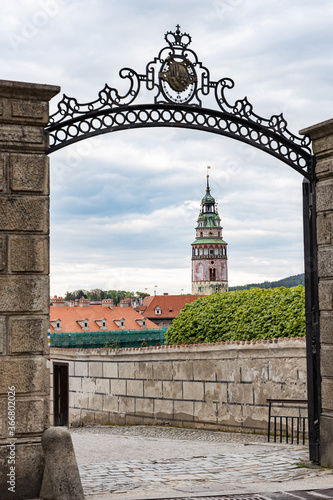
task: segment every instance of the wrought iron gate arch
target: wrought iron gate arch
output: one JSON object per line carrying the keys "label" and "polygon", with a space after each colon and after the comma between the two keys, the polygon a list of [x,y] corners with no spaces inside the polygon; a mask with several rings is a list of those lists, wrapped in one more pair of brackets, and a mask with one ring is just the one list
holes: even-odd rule
{"label": "wrought iron gate arch", "polygon": [[[119,73],[121,78],[129,81],[128,91],[122,95],[115,89],[106,84],[99,93],[97,100],[87,103],[79,103],[76,98],[64,96],[58,104],[56,112],[52,115],[46,128],[49,134],[50,144],[49,153],[87,138],[111,132],[132,129],[152,127],[173,127],[200,130],[232,138],[262,150],[290,166],[303,176],[303,201],[306,297],[306,325],[308,381],[310,459],[318,462],[320,458],[319,439],[319,417],[321,408],[318,309],[318,292],[315,195],[315,159],[311,151],[311,139],[307,136],[297,136],[288,130],[287,123],[282,114],[274,115],[267,119],[254,113],[252,104],[245,98],[230,105],[225,94],[234,87],[234,82],[228,78],[212,81],[208,70],[198,59],[197,55],[189,46],[192,40],[189,34],[181,31],[178,24],[174,32],[170,31],[165,34],[166,46],[162,48],[157,56],[147,64],[145,74],[140,74],[129,68],[123,68]],[[142,82],[146,84],[146,89],[154,94],[152,103],[134,103],[140,94]],[[217,109],[202,107],[202,102],[213,91]]]}

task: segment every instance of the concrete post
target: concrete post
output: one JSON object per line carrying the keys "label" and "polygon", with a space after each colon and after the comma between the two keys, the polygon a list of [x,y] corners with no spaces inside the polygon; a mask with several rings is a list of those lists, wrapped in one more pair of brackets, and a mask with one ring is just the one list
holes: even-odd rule
{"label": "concrete post", "polygon": [[320,420],[321,466],[333,467],[333,336],[333,207],[333,119],[332,119],[304,129],[300,133],[309,135],[312,141],[313,151],[316,157],[316,166],[315,170],[316,184],[317,230],[318,256],[319,302],[320,345],[322,406]]}
{"label": "concrete post", "polygon": [[0,498],[21,499],[38,497],[42,480],[44,465],[41,442],[43,432],[49,425],[49,382],[47,333],[49,318],[49,165],[46,153],[49,138],[43,129],[48,121],[48,101],[60,91],[60,87],[0,80],[0,361]]}

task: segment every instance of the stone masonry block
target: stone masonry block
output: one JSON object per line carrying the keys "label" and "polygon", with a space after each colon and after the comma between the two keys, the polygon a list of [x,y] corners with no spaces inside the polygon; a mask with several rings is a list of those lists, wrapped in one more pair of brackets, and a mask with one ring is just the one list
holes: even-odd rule
{"label": "stone masonry block", "polygon": [[216,379],[216,362],[217,361],[208,359],[206,360],[196,360],[194,364],[193,365],[193,372],[194,380],[209,381],[215,381]]}
{"label": "stone masonry block", "polygon": [[122,362],[124,363],[119,363],[119,369],[118,367],[119,373],[119,378],[130,379],[134,379],[135,377],[135,363],[133,362]]}
{"label": "stone masonry block", "polygon": [[207,422],[211,422],[216,423],[217,421],[218,411],[217,406],[215,403],[209,402],[195,402],[194,405],[194,420],[198,421]]}
{"label": "stone masonry block", "polygon": [[3,231],[19,231],[28,232],[30,231],[48,233],[48,200],[46,197],[32,196],[4,196],[0,198],[0,226]]}
{"label": "stone masonry block", "polygon": [[103,395],[103,410],[115,412],[118,412],[118,396],[110,395]]}
{"label": "stone masonry block", "polygon": [[21,191],[38,192],[48,194],[48,176],[49,158],[44,154],[11,154],[10,159],[10,179],[11,177],[10,186],[13,191]]}
{"label": "stone masonry block", "polygon": [[76,408],[84,409],[88,409],[89,405],[89,395],[81,393],[71,393],[69,394],[73,394],[74,400],[74,404],[72,405]]}
{"label": "stone masonry block", "polygon": [[210,382],[206,382],[205,384],[205,388],[204,399],[209,402],[212,401],[226,402],[227,400],[227,385],[226,383]]}
{"label": "stone masonry block", "polygon": [[92,394],[90,395],[89,396],[89,409],[97,411],[98,410],[102,410],[103,408],[103,395],[99,394]]}
{"label": "stone masonry block", "polygon": [[174,361],[173,364],[173,379],[176,380],[193,380],[193,361],[191,360],[184,360],[180,361]]}
{"label": "stone masonry block", "polygon": [[0,353],[3,353],[4,349],[5,337],[6,330],[5,319],[3,316],[1,319],[0,317]]}
{"label": "stone masonry block", "polygon": [[10,386],[15,386],[16,394],[27,393],[40,392],[44,393],[48,392],[49,386],[49,375],[48,370],[46,367],[46,358],[41,356],[30,359],[23,358],[14,358],[11,356],[2,357],[2,361],[0,365],[0,394],[7,394],[8,388]]}
{"label": "stone masonry block", "polygon": [[154,380],[172,380],[173,369],[172,365],[172,361],[163,361],[159,362],[153,362],[153,374]]}
{"label": "stone masonry block", "polygon": [[321,355],[320,359],[321,367],[321,376],[324,377],[328,377],[333,378],[333,365],[332,361],[333,357],[333,346],[326,345],[321,347]]}
{"label": "stone masonry block", "polygon": [[136,415],[142,416],[153,417],[154,412],[153,410],[154,406],[154,402],[153,399],[139,398],[136,401],[136,412],[135,410]]}
{"label": "stone masonry block", "polygon": [[144,381],[140,380],[128,380],[127,383],[127,395],[130,396],[139,397],[143,397],[143,385]]}
{"label": "stone masonry block", "polygon": [[83,378],[79,377],[70,376],[69,381],[69,390],[75,392],[81,392],[82,388],[82,379]]}
{"label": "stone masonry block", "polygon": [[[260,406],[244,405],[242,409],[243,413],[243,427],[246,428],[253,429],[253,428],[265,430],[267,431],[268,413],[268,406]],[[286,413],[283,414],[286,415]]]}
{"label": "stone masonry block", "polygon": [[281,359],[275,359],[274,362],[270,361],[269,364],[269,379],[277,383],[287,383],[289,382],[294,383],[298,377],[299,359],[291,357],[281,357]]}
{"label": "stone masonry block", "polygon": [[233,359],[221,359],[216,368],[217,381],[232,382],[240,382],[240,361]]}
{"label": "stone masonry block", "polygon": [[326,212],[329,210],[333,210],[333,179],[327,179],[329,180],[322,181],[317,183],[316,192],[316,207],[318,212]]}
{"label": "stone masonry block", "polygon": [[321,311],[326,310],[332,310],[333,308],[333,282],[332,280],[326,281],[320,280],[319,283],[319,299],[320,307]]}
{"label": "stone masonry block", "polygon": [[156,381],[146,380],[148,381],[144,381],[144,397],[155,398],[162,398],[162,393],[163,395],[162,388],[162,382],[160,381]]}
{"label": "stone masonry block", "polygon": [[96,393],[108,394],[110,391],[110,383],[109,379],[104,378],[96,378]]}
{"label": "stone masonry block", "polygon": [[102,377],[103,375],[103,364],[104,363],[100,362],[89,361],[89,376],[92,377]]}
{"label": "stone masonry block", "polygon": [[7,240],[6,236],[0,236],[0,273],[2,273],[5,271],[6,267],[6,263],[7,259],[6,257],[7,253],[7,249],[6,240]]}
{"label": "stone masonry block", "polygon": [[183,382],[179,381],[163,381],[163,398],[170,399],[176,399],[180,400],[183,399]]}
{"label": "stone masonry block", "polygon": [[34,151],[46,151],[48,146],[47,141],[47,135],[42,128],[35,126],[25,126],[9,124],[0,124],[0,149],[16,149],[14,150],[30,149]]}
{"label": "stone masonry block", "polygon": [[3,191],[5,188],[5,156],[2,154],[0,154],[0,191]]}
{"label": "stone masonry block", "polygon": [[49,280],[48,276],[0,276],[0,312],[26,312],[26,311],[47,313],[49,304]]}
{"label": "stone masonry block", "polygon": [[38,398],[39,399],[24,400],[16,399],[16,427],[15,431],[17,434],[40,433],[44,431],[47,425],[47,421],[48,417],[45,411],[44,399]]}
{"label": "stone masonry block", "polygon": [[324,245],[331,244],[332,236],[332,227],[333,213],[324,212],[318,213],[317,218],[317,241],[318,245]]}
{"label": "stone masonry block", "polygon": [[222,403],[218,405],[218,423],[222,425],[227,426],[240,428],[242,423],[242,404],[232,404],[234,405]]}
{"label": "stone masonry block", "polygon": [[74,370],[75,376],[89,377],[88,376],[88,362],[75,361],[75,365]]}
{"label": "stone masonry block", "polygon": [[154,414],[155,418],[160,418],[173,420],[173,401],[167,400],[154,400]]}
{"label": "stone masonry block", "polygon": [[95,393],[96,389],[96,380],[95,378],[91,378],[85,377],[83,378],[82,379],[82,392],[85,393]]}
{"label": "stone masonry block", "polygon": [[19,236],[9,236],[9,270],[12,272],[18,272],[41,273],[48,274],[49,267],[48,262],[48,236],[27,236],[21,235]]}
{"label": "stone masonry block", "polygon": [[177,420],[193,420],[194,416],[194,402],[186,401],[175,401],[174,404],[174,419]]}
{"label": "stone masonry block", "polygon": [[228,383],[228,403],[251,404],[253,404],[253,389],[252,384],[234,384]]}
{"label": "stone masonry block", "polygon": [[323,178],[328,176],[332,171],[333,173],[333,162],[331,157],[326,158],[325,157],[321,158],[317,158],[316,167],[315,166],[316,173],[316,177],[319,178]]}
{"label": "stone masonry block", "polygon": [[10,349],[11,353],[36,352],[46,352],[48,344],[47,339],[48,320],[47,317],[38,318],[24,317],[11,317],[9,322],[10,328]]}
{"label": "stone masonry block", "polygon": [[7,438],[8,436],[7,423],[7,394],[4,398],[0,398],[0,438]]}
{"label": "stone masonry block", "polygon": [[113,378],[117,378],[118,376],[118,363],[116,362],[106,361],[108,362],[103,362],[103,375],[104,377]]}
{"label": "stone masonry block", "polygon": [[328,411],[333,411],[333,400],[332,396],[333,390],[333,380],[325,378],[323,378],[321,386],[322,394],[322,410],[323,412]]}
{"label": "stone masonry block", "polygon": [[199,401],[204,399],[204,383],[202,382],[183,382],[183,399],[186,400],[195,400]]}
{"label": "stone masonry block", "polygon": [[321,446],[321,467],[328,467],[333,468],[333,412],[324,412],[326,413],[321,415],[320,424]]}
{"label": "stone masonry block", "polygon": [[325,311],[320,313],[320,335],[321,343],[324,344],[332,344],[333,346],[333,312],[325,312]]}
{"label": "stone masonry block", "polygon": [[136,379],[152,380],[153,378],[153,365],[151,361],[147,362],[141,361],[135,363],[135,375]]}
{"label": "stone masonry block", "polygon": [[121,395],[125,396],[127,392],[126,383],[128,381],[124,380],[120,380],[116,379],[115,380],[111,380],[111,394],[114,395]]}
{"label": "stone masonry block", "polygon": [[40,120],[47,121],[48,117],[48,103],[44,101],[13,99],[11,102],[11,111],[12,117],[19,118],[31,118]]}
{"label": "stone masonry block", "polygon": [[129,413],[134,414],[135,404],[135,399],[136,398],[119,396],[119,412],[122,413]]}
{"label": "stone masonry block", "polygon": [[318,250],[318,274],[319,278],[332,278],[333,276],[333,247],[323,248],[319,247]]}

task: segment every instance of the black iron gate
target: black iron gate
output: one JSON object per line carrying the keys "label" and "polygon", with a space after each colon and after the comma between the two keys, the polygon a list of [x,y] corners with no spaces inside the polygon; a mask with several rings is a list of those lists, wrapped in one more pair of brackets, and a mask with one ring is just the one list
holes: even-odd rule
{"label": "black iron gate", "polygon": [[[199,130],[230,137],[262,150],[277,158],[303,175],[304,215],[305,278],[306,286],[306,319],[310,449],[310,459],[317,462],[320,457],[319,445],[320,385],[319,351],[317,255],[315,223],[315,159],[311,152],[311,142],[308,136],[296,136],[288,130],[287,123],[282,114],[274,115],[267,119],[254,113],[252,104],[245,98],[230,104],[224,94],[234,87],[234,82],[228,78],[212,81],[208,69],[199,61],[195,52],[189,48],[192,38],[177,25],[176,30],[167,32],[165,38],[167,44],[152,61],[147,64],[145,74],[140,74],[129,68],[123,68],[119,73],[121,78],[127,80],[129,84],[128,91],[122,95],[117,90],[107,85],[100,91],[96,100],[88,103],[79,103],[75,98],[64,96],[58,104],[58,111],[51,116],[47,128],[50,138],[50,153],[81,140],[98,135],[121,130],[150,127],[175,127]],[[143,83],[153,95],[152,103],[133,102],[140,99],[140,90]],[[214,94],[216,109],[203,107],[202,103],[210,94]]]}

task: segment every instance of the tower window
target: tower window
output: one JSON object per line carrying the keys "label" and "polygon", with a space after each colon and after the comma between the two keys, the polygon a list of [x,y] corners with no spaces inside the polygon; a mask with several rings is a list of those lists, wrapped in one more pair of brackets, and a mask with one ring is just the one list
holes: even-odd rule
{"label": "tower window", "polygon": [[209,254],[212,255],[214,254],[214,249],[209,249]]}
{"label": "tower window", "polygon": [[200,231],[200,237],[203,237],[203,231]]}
{"label": "tower window", "polygon": [[210,268],[209,271],[210,281],[216,281],[216,269],[214,268]]}

